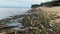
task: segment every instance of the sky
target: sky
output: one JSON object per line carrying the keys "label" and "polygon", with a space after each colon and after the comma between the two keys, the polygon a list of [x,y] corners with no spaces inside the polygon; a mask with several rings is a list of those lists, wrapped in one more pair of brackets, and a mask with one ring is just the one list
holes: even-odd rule
{"label": "sky", "polygon": [[40,4],[41,2],[45,2],[50,1],[52,0],[0,0],[0,7],[31,7],[32,4]]}

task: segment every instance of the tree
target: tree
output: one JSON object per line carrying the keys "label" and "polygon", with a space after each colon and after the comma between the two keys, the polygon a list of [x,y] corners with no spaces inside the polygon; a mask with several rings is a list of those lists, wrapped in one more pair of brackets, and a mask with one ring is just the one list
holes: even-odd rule
{"label": "tree", "polygon": [[31,8],[35,8],[41,6],[37,4],[33,4],[35,5],[31,5]]}
{"label": "tree", "polygon": [[60,1],[60,0],[52,0],[55,1]]}

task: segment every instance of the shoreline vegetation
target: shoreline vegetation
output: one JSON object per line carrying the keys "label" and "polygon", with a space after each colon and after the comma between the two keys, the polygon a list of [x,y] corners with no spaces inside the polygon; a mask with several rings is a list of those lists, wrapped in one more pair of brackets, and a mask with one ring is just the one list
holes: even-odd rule
{"label": "shoreline vegetation", "polygon": [[[1,25],[3,25],[9,22],[10,24],[10,20],[16,20],[16,19],[24,17],[23,18],[21,22],[20,21],[21,20],[17,20],[20,22],[18,23],[22,23],[22,24],[24,27],[19,30],[15,30],[11,28],[12,29],[6,28],[8,29],[2,29],[4,30],[0,31],[1,33],[0,34],[58,34],[56,33],[60,34],[59,31],[60,33],[60,28],[59,30],[60,26],[60,25],[59,21],[57,24],[55,20],[60,18],[60,16],[57,16],[56,13],[48,12],[50,13],[45,12],[44,10],[38,9],[34,8],[36,9],[28,10],[31,11],[26,14],[21,15],[17,15],[11,18],[7,18],[0,21]],[[15,21],[13,21],[13,22],[14,22]]]}
{"label": "shoreline vegetation", "polygon": [[[39,6],[38,8],[37,7],[35,8],[35,6],[32,7],[33,9],[29,10],[28,12],[26,12],[26,14],[23,14],[23,15],[17,15],[12,17],[12,18],[5,18],[5,19],[0,20],[0,25],[5,25],[6,23],[11,23],[11,22],[14,22],[14,23],[16,22],[16,23],[21,23],[23,26],[22,28],[20,28],[20,30],[16,30],[11,28],[11,27],[10,28],[8,28],[9,26],[8,27],[5,27],[2,30],[0,30],[0,34],[60,34],[60,16],[57,15],[57,12],[53,12],[53,11],[52,12],[48,12],[43,10],[41,10],[41,8],[39,8],[40,6],[39,5],[36,5]],[[52,4],[52,6],[55,6],[56,4],[54,4],[54,5]],[[19,18],[22,18],[22,19],[19,19]],[[49,5],[48,5],[49,6]],[[43,6],[42,7],[43,7]],[[10,16],[11,17],[11,16]],[[18,20],[17,19],[18,19]]]}
{"label": "shoreline vegetation", "polygon": [[53,1],[43,2],[40,4],[34,4],[30,7],[32,8],[43,7],[41,6],[45,7],[49,7],[52,8],[50,7],[60,6],[60,0],[56,1]]}

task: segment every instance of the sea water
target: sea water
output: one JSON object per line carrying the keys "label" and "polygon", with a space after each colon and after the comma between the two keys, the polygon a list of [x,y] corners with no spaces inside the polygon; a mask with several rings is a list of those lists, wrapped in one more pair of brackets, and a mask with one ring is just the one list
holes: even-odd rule
{"label": "sea water", "polygon": [[[9,16],[21,15],[25,13],[30,10],[30,8],[0,8],[0,20],[5,18],[9,18]],[[13,28],[14,29],[18,30],[23,27],[22,23],[19,23],[17,22],[18,19],[22,20],[22,18],[18,18],[15,20],[15,22],[10,22],[5,24],[5,25],[8,25],[8,26],[17,26],[17,27]],[[12,20],[11,21],[12,21]],[[13,20],[14,21],[14,20]],[[18,25],[18,26],[17,26]]]}
{"label": "sea water", "polygon": [[0,20],[6,18],[10,16],[19,15],[23,14],[29,10],[31,8],[0,8]]}

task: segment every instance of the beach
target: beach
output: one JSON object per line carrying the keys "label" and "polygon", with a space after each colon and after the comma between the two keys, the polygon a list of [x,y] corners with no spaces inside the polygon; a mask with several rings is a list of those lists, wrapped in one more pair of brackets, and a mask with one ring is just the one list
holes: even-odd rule
{"label": "beach", "polygon": [[[54,8],[49,8],[49,7],[38,7],[38,8],[34,8],[34,9],[29,10],[29,12],[27,12],[25,14],[22,14],[22,15],[16,15],[11,18],[6,18],[1,20],[0,22],[1,22],[1,25],[8,25],[8,26],[13,26],[13,24],[16,24],[14,26],[17,26],[17,27],[11,28],[11,30],[9,30],[9,28],[6,29],[6,30],[3,29],[4,31],[0,33],[4,33],[4,32],[7,33],[6,31],[8,31],[8,33],[15,33],[18,34],[19,33],[19,34],[44,34],[45,32],[46,34],[51,34],[51,33],[54,33],[55,34],[56,33],[56,34],[59,33],[59,30],[60,30],[59,28],[60,28],[60,27],[57,26],[60,26],[60,16],[56,14],[58,14],[59,11],[55,12],[54,11],[58,9],[56,9],[54,10],[54,8],[57,8],[57,7],[54,7]],[[47,8],[48,10],[44,9]],[[52,11],[53,9],[54,11]],[[49,10],[49,11],[48,11]],[[51,10],[51,11],[50,10]],[[18,25],[18,26],[17,25]],[[16,29],[17,28],[17,29]],[[17,32],[17,33],[16,33]]]}

